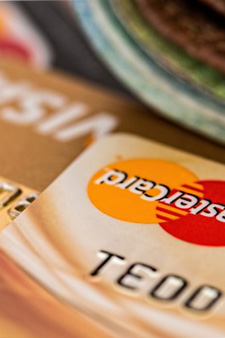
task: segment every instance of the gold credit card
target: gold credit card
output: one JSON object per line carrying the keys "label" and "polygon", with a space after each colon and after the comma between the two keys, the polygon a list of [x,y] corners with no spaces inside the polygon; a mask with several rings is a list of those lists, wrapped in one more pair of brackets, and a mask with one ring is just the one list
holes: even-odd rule
{"label": "gold credit card", "polygon": [[56,72],[41,72],[22,64],[0,59],[0,125],[1,145],[0,150],[1,166],[0,175],[18,183],[38,191],[42,191],[93,141],[110,132],[117,131],[130,132],[162,142],[225,162],[224,155],[224,149],[198,137],[192,135],[169,123],[164,121],[157,117],[148,109],[127,99],[72,77],[65,76]]}
{"label": "gold credit card", "polygon": [[[223,165],[134,136],[123,134],[115,134],[101,139],[88,149],[77,161],[73,162],[37,200],[0,234],[0,244],[5,253],[9,256],[57,299],[63,300],[94,320],[93,329],[98,325],[98,336],[141,337],[223,337],[225,333],[224,319],[225,315],[223,260],[225,256],[225,169]],[[82,336],[88,335],[90,328],[83,328]]]}
{"label": "gold credit card", "polygon": [[[5,253],[0,250],[0,267],[1,271],[0,276],[0,338],[37,338],[44,337],[53,338],[96,337],[103,332],[98,323],[93,323],[93,320],[87,318],[87,314],[79,310],[66,305],[58,299],[54,298],[50,293],[39,285],[9,258]],[[107,329],[105,331],[107,336]]]}
{"label": "gold credit card", "polygon": [[[0,133],[1,139],[0,156],[1,160],[0,179],[4,186],[0,187],[0,230],[33,201],[37,193],[45,188],[91,143],[108,133],[115,131],[128,131],[189,150],[224,162],[224,149],[189,133],[157,117],[148,109],[132,101],[109,92],[99,87],[87,84],[79,79],[71,78],[56,72],[41,72],[21,63],[0,58]],[[4,189],[5,185],[10,185],[9,189]],[[12,191],[17,191],[14,195]]]}
{"label": "gold credit card", "polygon": [[117,130],[126,130],[149,136],[157,127],[157,122],[154,128],[146,109],[127,99],[119,97],[99,88],[94,87],[82,82],[78,79],[71,78],[52,72],[41,72],[21,63],[4,59],[0,59],[0,131],[1,139],[0,156],[1,160],[0,179],[0,208],[1,212],[0,225],[0,230],[13,219],[32,202],[38,192],[46,188],[77,155],[90,144],[105,134]]}

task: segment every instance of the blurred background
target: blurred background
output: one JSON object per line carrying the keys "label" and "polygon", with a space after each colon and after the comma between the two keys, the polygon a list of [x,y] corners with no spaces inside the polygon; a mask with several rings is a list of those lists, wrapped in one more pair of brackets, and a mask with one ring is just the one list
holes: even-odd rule
{"label": "blurred background", "polygon": [[0,52],[6,54],[15,56],[21,59],[25,59],[29,63],[35,66],[43,68],[55,68],[60,69],[89,80],[130,96],[132,96],[111,73],[107,69],[92,50],[79,24],[71,5],[66,1],[0,1]]}
{"label": "blurred background", "polygon": [[[71,1],[0,1],[0,53],[5,56],[9,55],[24,60],[36,67],[44,69],[57,69],[123,95],[147,108],[152,116],[171,128],[171,138],[173,138],[173,130],[179,130],[181,137],[171,144],[223,162],[223,147],[225,140],[225,35],[224,17],[225,13],[225,1],[195,0],[75,0]],[[185,145],[182,145],[182,134]]]}

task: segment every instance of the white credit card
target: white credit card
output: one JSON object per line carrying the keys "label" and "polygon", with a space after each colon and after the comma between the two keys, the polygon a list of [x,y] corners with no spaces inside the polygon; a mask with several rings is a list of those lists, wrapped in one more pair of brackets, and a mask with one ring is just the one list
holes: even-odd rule
{"label": "white credit card", "polygon": [[88,149],[57,178],[26,211],[0,234],[0,244],[3,250],[34,278],[57,297],[88,313],[90,318],[95,318],[102,327],[102,336],[106,337],[105,328],[118,336],[155,337],[221,337],[225,335],[225,307],[224,294],[225,276],[223,272],[223,263],[225,256],[225,166],[134,136],[121,133],[104,137]]}

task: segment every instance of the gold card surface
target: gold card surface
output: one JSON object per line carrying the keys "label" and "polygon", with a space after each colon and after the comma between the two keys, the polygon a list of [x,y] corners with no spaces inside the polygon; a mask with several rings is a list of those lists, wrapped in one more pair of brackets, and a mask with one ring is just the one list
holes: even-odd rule
{"label": "gold card surface", "polygon": [[54,183],[23,213],[0,234],[0,244],[3,250],[37,281],[58,298],[63,300],[86,313],[99,324],[101,336],[143,337],[223,337],[225,333],[224,318],[225,314],[223,261],[225,257],[225,169],[223,165],[210,161],[134,136],[123,134],[116,134],[100,139],[64,171]]}
{"label": "gold card surface", "polygon": [[110,132],[117,131],[130,132],[162,142],[203,155],[225,163],[224,154],[224,148],[193,135],[157,117],[148,109],[132,101],[114,94],[99,87],[91,85],[77,78],[71,77],[55,72],[43,72],[13,61],[0,59],[0,125],[1,145],[0,149],[1,167],[0,175],[18,183],[38,191],[42,191],[93,141]]}
{"label": "gold card surface", "polygon": [[47,187],[76,157],[81,152],[90,144],[105,134],[117,130],[126,130],[149,136],[157,129],[157,118],[155,125],[150,117],[145,108],[125,98],[121,98],[102,89],[86,84],[78,79],[70,78],[56,72],[42,72],[14,60],[6,59],[0,59],[0,133],[1,139],[0,156],[1,160],[0,181],[0,230],[4,227],[32,202],[38,192]]}
{"label": "gold card surface", "polygon": [[13,190],[20,190],[19,194],[11,196],[11,192],[0,188],[0,204],[6,200],[4,194],[8,192],[9,201],[0,206],[0,230],[5,226],[34,199],[35,194],[45,188],[91,143],[108,133],[115,131],[131,132],[153,139],[224,162],[224,148],[202,139],[187,132],[172,124],[161,119],[149,110],[132,101],[114,94],[103,89],[86,83],[79,79],[66,76],[56,72],[44,72],[36,70],[28,66],[10,59],[0,59],[0,129],[1,145],[0,149],[1,167],[0,174],[3,185],[11,185]]}
{"label": "gold card surface", "polygon": [[222,148],[200,139],[198,143],[195,138],[153,115],[148,110],[132,101],[109,92],[99,87],[93,86],[74,78],[55,72],[42,72],[11,59],[0,59],[0,135],[1,139],[0,156],[1,160],[0,181],[0,230],[6,226],[15,216],[31,203],[37,193],[45,188],[90,144],[102,136],[116,130],[134,132],[141,135],[171,142],[182,146],[182,142],[188,147],[194,144],[196,152],[208,150],[214,158],[222,159]]}
{"label": "gold card surface", "polygon": [[[54,297],[37,283],[19,267],[0,249],[0,269],[1,267],[0,280],[1,285],[0,294],[0,338],[38,338],[43,337],[54,338],[95,337],[102,333],[102,327],[99,328],[99,324],[94,322],[88,318],[86,313],[65,304]],[[107,329],[105,333],[107,336]]]}

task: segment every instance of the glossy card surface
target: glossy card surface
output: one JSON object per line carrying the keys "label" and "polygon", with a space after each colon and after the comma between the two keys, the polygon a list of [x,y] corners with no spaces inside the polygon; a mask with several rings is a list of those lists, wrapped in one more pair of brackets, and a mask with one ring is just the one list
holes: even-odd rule
{"label": "glossy card surface", "polygon": [[225,254],[225,166],[134,136],[123,134],[116,134],[103,138],[90,148],[64,171],[54,183],[29,208],[0,234],[0,247],[26,271],[56,297],[85,312],[100,325],[102,336],[107,336],[104,330],[109,330],[108,335],[149,337],[223,337],[225,332],[224,319],[225,314],[223,262]]}

